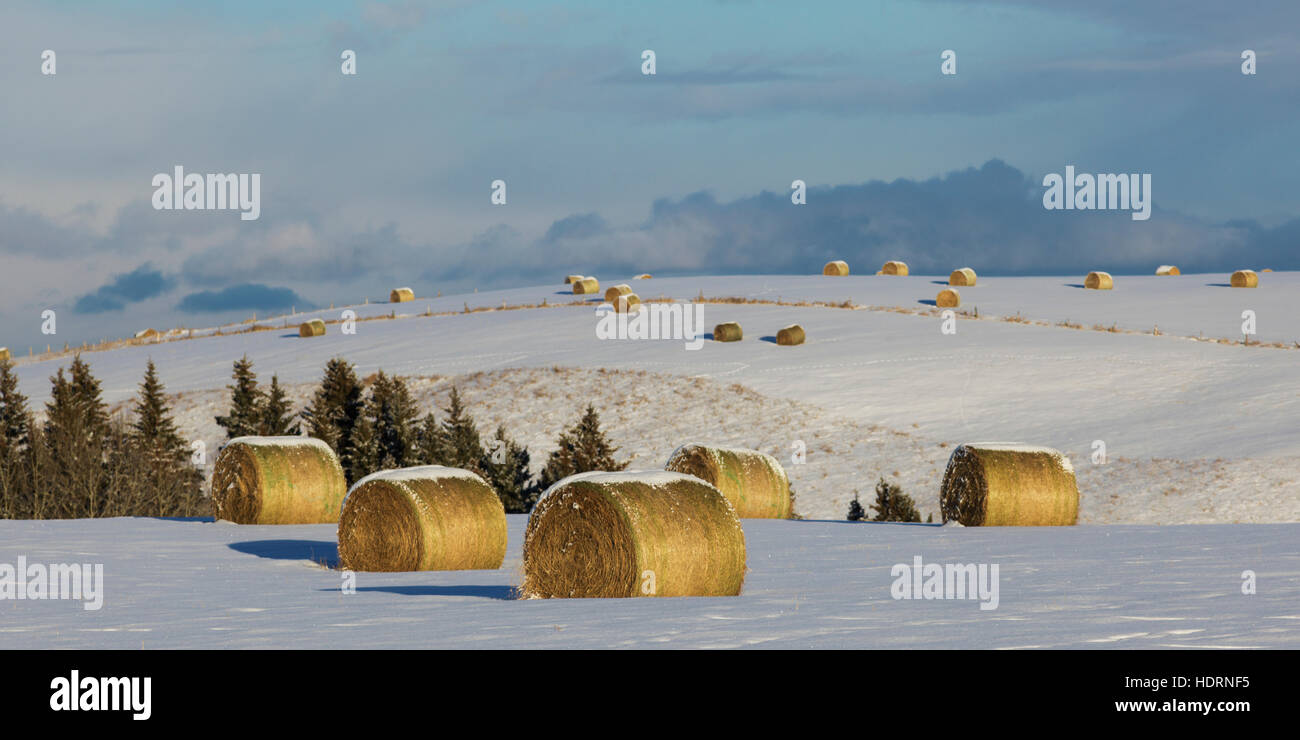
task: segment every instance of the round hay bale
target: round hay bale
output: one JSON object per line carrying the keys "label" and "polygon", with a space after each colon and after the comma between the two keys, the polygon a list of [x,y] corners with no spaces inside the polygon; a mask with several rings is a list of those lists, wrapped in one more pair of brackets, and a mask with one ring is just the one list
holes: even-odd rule
{"label": "round hay bale", "polygon": [[881,269],[881,274],[892,275],[905,276],[909,275],[909,269],[906,263],[899,261],[887,261]]}
{"label": "round hay bale", "polygon": [[640,298],[634,293],[628,293],[628,294],[616,296],[612,303],[615,313],[635,313],[640,310],[642,303]]}
{"label": "round hay bale", "polygon": [[648,273],[644,273],[634,277],[633,279],[640,280],[648,279],[652,279],[652,275]]}
{"label": "round hay bale", "polygon": [[1155,275],[1160,276],[1179,276],[1181,273],[1177,266],[1169,265],[1160,265],[1156,270]]}
{"label": "round hay bale", "polygon": [[714,341],[725,342],[739,341],[743,339],[743,333],[741,325],[737,322],[725,322],[715,326],[713,337]]}
{"label": "round hay bale", "polygon": [[791,346],[803,344],[806,338],[805,330],[799,324],[793,324],[779,330],[776,337],[778,345],[787,346]]}
{"label": "round hay bale", "polygon": [[134,336],[135,339],[147,339],[159,337],[160,333],[156,330],[152,328],[146,328],[146,329],[136,332]]}
{"label": "round hay bale", "polygon": [[960,295],[956,289],[950,288],[946,288],[939,292],[936,299],[936,306],[942,308],[952,308],[959,307],[961,302]]}
{"label": "round hay bale", "polygon": [[999,444],[962,444],[953,451],[942,481],[940,499],[943,521],[955,520],[966,526],[1065,526],[1077,523],[1079,496],[1074,471],[1069,459],[1052,448]]}
{"label": "round hay bale", "polygon": [[376,472],[359,480],[346,495],[339,518],[338,545],[341,566],[358,571],[475,570],[501,568],[507,548],[507,522],[502,502],[492,488],[478,475],[463,469],[432,465]]}
{"label": "round hay bale", "polygon": [[605,301],[612,304],[617,297],[621,295],[627,295],[633,293],[631,286],[624,284],[619,284],[607,288],[604,294]]}
{"label": "round hay bale", "polygon": [[1113,279],[1110,273],[1095,271],[1090,273],[1086,276],[1084,284],[1086,289],[1103,290],[1109,290],[1113,289]]}
{"label": "round hay bale", "polygon": [[413,290],[409,287],[395,288],[390,293],[390,303],[399,303],[413,301],[415,297]]}
{"label": "round hay bale", "polygon": [[674,596],[732,596],[740,593],[747,567],[744,534],[733,507],[718,489],[693,476],[671,472],[651,471],[618,473],[598,472],[580,474],[560,480],[545,492],[528,519],[523,547],[523,595],[527,598]]}
{"label": "round hay bale", "polygon": [[7,362],[11,360],[11,353],[7,347],[0,347],[0,362]]}
{"label": "round hay bale", "polygon": [[666,470],[695,476],[714,486],[727,498],[740,518],[762,518],[789,519],[793,512],[793,499],[787,475],[778,461],[772,456],[756,450],[687,444],[673,451],[666,465]]}
{"label": "round hay bale", "polygon": [[569,285],[577,282],[582,280],[584,276],[578,275],[567,275],[564,281],[564,284]]}
{"label": "round hay bale", "polygon": [[573,293],[576,295],[590,295],[599,293],[599,281],[593,277],[586,277],[573,283]]}
{"label": "round hay bale", "polygon": [[848,276],[850,273],[848,263],[842,260],[834,260],[826,263],[823,268],[823,275],[830,276]]}
{"label": "round hay bale", "polygon": [[1273,269],[1271,268],[1265,268],[1260,271],[1261,272],[1273,272]]}
{"label": "round hay bale", "polygon": [[1238,288],[1254,288],[1258,286],[1258,274],[1251,270],[1238,270],[1231,275],[1230,280],[1231,287]]}
{"label": "round hay bale", "polygon": [[249,436],[232,439],[221,451],[214,465],[211,492],[218,518],[241,524],[308,524],[337,522],[341,505],[347,490],[345,477],[339,462],[332,449],[320,439],[297,436],[265,437]]}
{"label": "round hay bale", "polygon": [[966,267],[957,269],[951,273],[948,281],[950,286],[971,287],[976,285],[977,277],[975,271],[971,268]]}
{"label": "round hay bale", "polygon": [[323,320],[319,319],[313,319],[300,324],[299,333],[299,337],[310,337],[323,336],[326,332],[326,326]]}

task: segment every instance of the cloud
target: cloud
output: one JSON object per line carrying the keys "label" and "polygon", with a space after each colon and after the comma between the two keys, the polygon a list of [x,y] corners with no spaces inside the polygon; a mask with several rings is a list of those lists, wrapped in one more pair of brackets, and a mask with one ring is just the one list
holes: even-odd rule
{"label": "cloud", "polygon": [[291,289],[280,287],[272,287],[255,283],[247,283],[228,287],[217,291],[202,291],[186,295],[177,307],[178,310],[189,313],[211,313],[235,310],[273,310],[293,307],[310,308],[310,304],[301,298]]}
{"label": "cloud", "polygon": [[90,314],[122,310],[127,304],[146,300],[162,294],[171,289],[173,281],[152,267],[148,262],[130,272],[115,275],[113,280],[94,291],[79,297],[74,305],[74,311],[78,313]]}

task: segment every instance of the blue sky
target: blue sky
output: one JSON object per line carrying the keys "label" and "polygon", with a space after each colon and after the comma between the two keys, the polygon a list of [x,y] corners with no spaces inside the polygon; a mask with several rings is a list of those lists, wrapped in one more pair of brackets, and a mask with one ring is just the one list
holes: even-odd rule
{"label": "blue sky", "polygon": [[[813,272],[831,255],[871,262],[897,257],[940,273],[955,259],[986,274],[1067,272],[1097,268],[1141,272],[1163,261],[1213,271],[1238,264],[1300,269],[1295,130],[1300,98],[1300,3],[994,1],[824,2],[534,2],[124,3],[8,3],[0,32],[0,140],[5,148],[0,169],[1,345],[41,344],[40,311],[57,309],[62,342],[125,335],[146,326],[206,325],[284,307],[379,298],[399,282],[426,294],[525,284],[551,272]],[[1155,207],[1151,221],[1133,223],[1121,214],[1044,212],[1039,201],[1041,176],[1069,164],[1087,172],[1151,172]],[[262,217],[249,223],[232,213],[153,211],[151,177],[180,164],[191,172],[256,172],[262,175]],[[808,206],[789,205],[789,184],[797,177],[810,185]],[[358,52],[358,75],[340,75],[338,54],[347,47]],[[488,187],[495,178],[507,181],[508,205],[491,206]],[[943,49],[958,52],[958,75],[938,74]],[[1243,48],[1259,53],[1257,76],[1239,73]],[[39,74],[43,49],[58,53],[58,75]],[[640,75],[640,52],[656,51],[658,75]]]}

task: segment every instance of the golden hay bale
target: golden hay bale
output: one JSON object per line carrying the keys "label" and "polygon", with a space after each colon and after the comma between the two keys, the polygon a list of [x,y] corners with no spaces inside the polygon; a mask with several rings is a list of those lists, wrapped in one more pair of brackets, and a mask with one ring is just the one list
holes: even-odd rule
{"label": "golden hay bale", "polygon": [[305,524],[337,522],[341,505],[347,490],[343,471],[332,449],[320,439],[296,436],[266,437],[249,436],[232,439],[220,453],[214,465],[211,492],[218,518],[241,524]]}
{"label": "golden hay bale", "polygon": [[160,336],[160,333],[156,330],[152,328],[147,328],[135,333],[134,338],[139,339],[145,339],[154,338]]}
{"label": "golden hay bale", "polygon": [[906,263],[899,261],[890,261],[885,263],[881,270],[881,274],[892,275],[905,276],[909,275],[909,269]]}
{"label": "golden hay bale", "polygon": [[1251,270],[1238,270],[1231,275],[1230,280],[1231,287],[1238,288],[1254,288],[1258,286],[1258,274]]}
{"label": "golden hay bale", "polygon": [[0,347],[0,362],[7,362],[11,360],[11,353],[7,347]]}
{"label": "golden hay bale", "polygon": [[848,276],[850,273],[848,263],[842,260],[834,260],[826,263],[823,269],[823,275],[832,276]]}
{"label": "golden hay bale", "polygon": [[597,279],[593,277],[586,277],[573,283],[573,293],[576,295],[584,295],[597,294],[599,291],[599,283]]}
{"label": "golden hay bale", "polygon": [[737,322],[725,322],[715,326],[713,333],[713,337],[714,341],[725,342],[739,341],[743,339],[743,333],[741,325]]}
{"label": "golden hay bale", "polygon": [[740,518],[764,518],[789,519],[793,511],[793,499],[787,475],[778,461],[770,455],[756,450],[687,444],[673,451],[666,465],[666,470],[695,476],[714,486],[727,498]]}
{"label": "golden hay bale", "polygon": [[967,267],[956,270],[951,273],[948,281],[950,286],[969,287],[976,285],[977,275],[973,269]]}
{"label": "golden hay bale", "polygon": [[326,332],[326,326],[323,320],[319,319],[313,319],[300,324],[299,333],[299,337],[310,337],[323,336]]}
{"label": "golden hay bale", "polygon": [[960,295],[958,291],[952,288],[946,288],[939,292],[936,299],[936,306],[942,308],[952,308],[959,307],[961,303]]}
{"label": "golden hay bale", "polygon": [[1271,268],[1265,268],[1260,271],[1261,272],[1273,272],[1273,269]]}
{"label": "golden hay bale", "polygon": [[631,286],[624,284],[620,284],[609,287],[604,294],[605,302],[613,303],[615,298],[621,295],[625,295],[633,293]]}
{"label": "golden hay bale", "polygon": [[582,280],[585,276],[577,275],[567,275],[564,281],[564,284],[568,285]]}
{"label": "golden hay bale", "polygon": [[793,324],[779,330],[776,337],[778,345],[789,346],[799,345],[805,342],[806,336],[804,329],[799,324]]}
{"label": "golden hay bale", "polygon": [[356,571],[472,570],[501,568],[507,548],[507,522],[502,502],[492,488],[478,475],[462,469],[432,465],[376,472],[359,480],[346,495],[339,518],[338,545],[341,566]]}
{"label": "golden hay bale", "polygon": [[644,273],[634,277],[633,279],[640,280],[648,279],[652,279],[652,275],[648,273]]}
{"label": "golden hay bale", "polygon": [[635,313],[640,310],[642,303],[640,298],[634,293],[628,293],[628,294],[616,296],[612,303],[615,313]]}
{"label": "golden hay bale", "polygon": [[718,489],[693,476],[670,472],[650,471],[621,473],[597,472],[569,476],[550,487],[538,502],[528,520],[523,547],[524,576],[521,591],[526,598],[674,596],[730,596],[740,594],[746,570],[745,536],[733,507]]}
{"label": "golden hay bale", "polygon": [[398,303],[412,301],[415,297],[413,290],[408,287],[396,288],[390,292],[390,303]]}
{"label": "golden hay bale", "polygon": [[1086,276],[1084,284],[1086,289],[1103,290],[1109,290],[1113,289],[1113,278],[1109,273],[1095,271],[1090,273]]}
{"label": "golden hay bale", "polygon": [[1156,270],[1155,275],[1160,276],[1178,276],[1181,274],[1180,270],[1177,266],[1169,265],[1160,265]]}
{"label": "golden hay bale", "polygon": [[1055,526],[1074,525],[1077,521],[1079,497],[1074,470],[1068,458],[1052,448],[997,444],[962,444],[951,455],[941,486],[940,501],[944,522],[955,520],[966,526]]}

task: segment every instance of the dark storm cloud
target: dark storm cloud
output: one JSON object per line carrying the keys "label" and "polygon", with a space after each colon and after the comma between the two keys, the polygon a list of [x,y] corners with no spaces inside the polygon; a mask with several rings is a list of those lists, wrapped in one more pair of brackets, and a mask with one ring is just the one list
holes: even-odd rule
{"label": "dark storm cloud", "polygon": [[79,297],[74,305],[74,309],[77,313],[90,314],[122,310],[127,304],[146,300],[164,293],[172,288],[172,281],[147,263],[128,273],[116,274],[113,279],[93,292]]}
{"label": "dark storm cloud", "polygon": [[202,291],[186,295],[177,307],[181,311],[189,313],[213,313],[234,310],[274,310],[294,307],[307,308],[312,307],[291,289],[279,287],[272,287],[261,284],[249,283],[231,286],[217,291]]}

